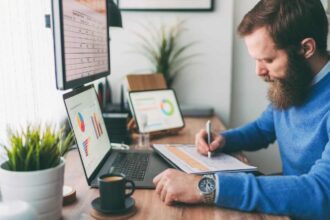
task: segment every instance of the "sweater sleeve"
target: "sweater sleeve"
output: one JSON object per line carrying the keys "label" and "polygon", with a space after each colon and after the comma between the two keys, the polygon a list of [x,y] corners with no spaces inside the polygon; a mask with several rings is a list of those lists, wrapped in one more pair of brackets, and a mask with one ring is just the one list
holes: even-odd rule
{"label": "sweater sleeve", "polygon": [[273,109],[270,104],[267,108],[257,120],[253,122],[249,123],[244,126],[235,129],[231,129],[220,133],[225,137],[226,143],[223,149],[224,152],[233,152],[242,150],[251,151],[257,150],[262,148],[266,148],[270,143],[274,142],[276,138],[275,133],[273,117]]}
{"label": "sweater sleeve", "polygon": [[[298,176],[261,176],[257,177],[250,174],[244,174],[216,173],[217,177],[219,189],[216,203],[219,207],[223,207],[245,211],[255,211],[272,214],[281,215],[285,215],[300,219],[330,219],[330,140],[326,145],[322,154],[321,158],[317,160],[308,173]],[[328,124],[328,141],[330,134],[330,121]]]}

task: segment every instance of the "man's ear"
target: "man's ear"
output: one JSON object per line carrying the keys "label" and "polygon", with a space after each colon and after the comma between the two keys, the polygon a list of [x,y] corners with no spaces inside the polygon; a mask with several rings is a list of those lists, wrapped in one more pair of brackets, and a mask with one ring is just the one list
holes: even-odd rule
{"label": "man's ear", "polygon": [[312,38],[306,38],[301,41],[301,52],[303,56],[307,59],[314,55],[316,50],[316,43],[314,39]]}

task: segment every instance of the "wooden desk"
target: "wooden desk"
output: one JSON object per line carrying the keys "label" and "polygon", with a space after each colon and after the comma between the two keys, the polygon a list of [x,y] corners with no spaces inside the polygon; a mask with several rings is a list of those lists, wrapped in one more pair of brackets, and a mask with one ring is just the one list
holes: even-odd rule
{"label": "wooden desk", "polygon": [[[154,190],[142,190],[138,189],[133,195],[136,202],[137,209],[137,213],[129,219],[152,219],[163,220],[187,219],[191,220],[210,219],[249,219],[253,220],[260,219],[290,219],[285,217],[279,217],[261,214],[245,213],[236,211],[201,205],[186,205],[168,206],[164,204],[154,192]],[[89,214],[92,209],[90,204],[93,199],[99,197],[99,191],[96,189],[90,189],[86,181],[77,150],[75,150],[68,153],[66,157],[65,178],[65,184],[73,186],[77,192],[77,200],[74,204],[63,207],[63,219],[67,220],[72,219],[76,220],[83,219],[93,219]],[[204,127],[208,118],[185,118],[186,126],[178,135],[160,138],[161,139],[152,140],[152,143],[194,143],[195,134],[202,128]],[[223,125],[216,117],[212,117],[211,120],[215,131],[219,131],[224,129]]]}

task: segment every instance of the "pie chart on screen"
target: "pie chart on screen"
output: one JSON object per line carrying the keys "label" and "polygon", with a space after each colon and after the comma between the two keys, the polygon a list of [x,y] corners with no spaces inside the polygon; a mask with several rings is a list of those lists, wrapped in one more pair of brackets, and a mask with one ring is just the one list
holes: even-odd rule
{"label": "pie chart on screen", "polygon": [[161,103],[160,102],[160,107],[163,114],[167,116],[169,116],[173,115],[174,111],[174,106],[172,102],[168,99],[163,99]]}
{"label": "pie chart on screen", "polygon": [[76,119],[78,126],[83,133],[85,130],[85,124],[84,119],[81,113],[79,111],[76,116]]}

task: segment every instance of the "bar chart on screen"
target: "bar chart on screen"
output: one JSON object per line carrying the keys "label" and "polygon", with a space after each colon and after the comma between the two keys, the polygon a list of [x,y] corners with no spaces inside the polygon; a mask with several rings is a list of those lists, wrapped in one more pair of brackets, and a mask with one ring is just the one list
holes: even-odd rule
{"label": "bar chart on screen", "polygon": [[93,113],[91,117],[91,119],[93,126],[94,131],[97,139],[101,137],[103,133],[103,130],[101,125],[100,120],[96,114],[97,113]]}

